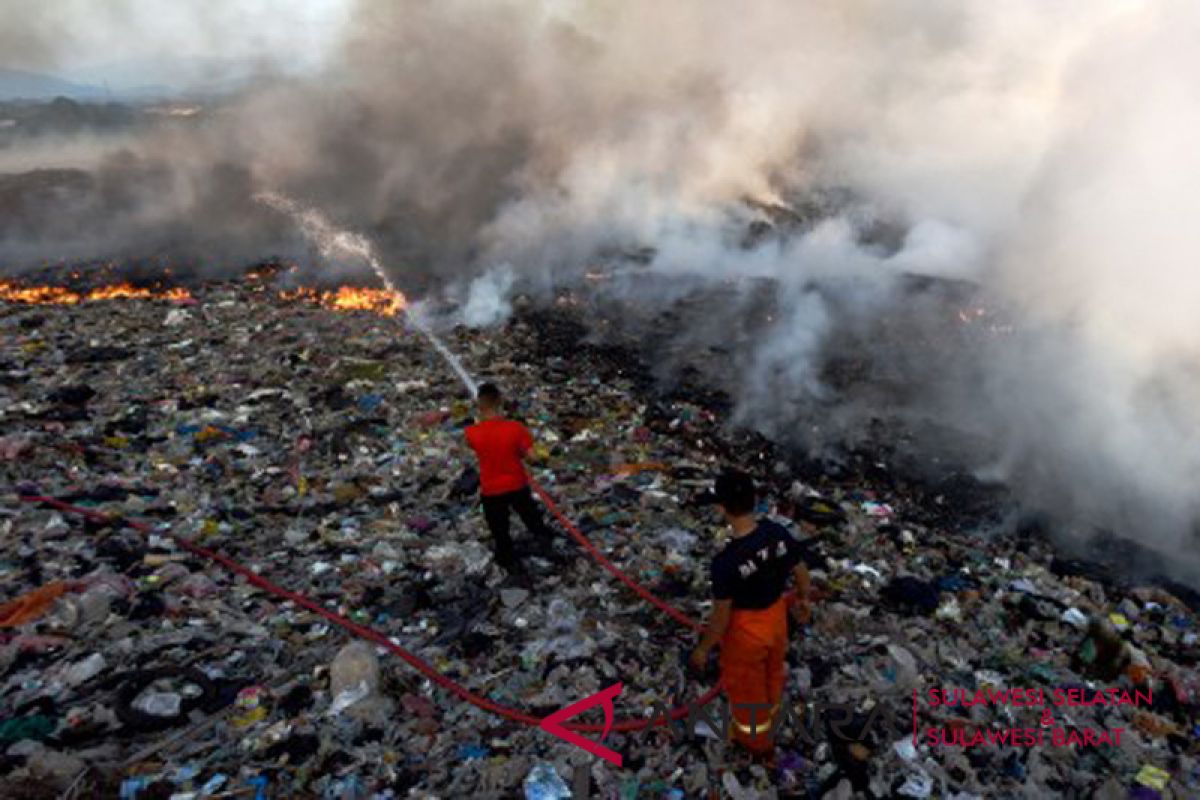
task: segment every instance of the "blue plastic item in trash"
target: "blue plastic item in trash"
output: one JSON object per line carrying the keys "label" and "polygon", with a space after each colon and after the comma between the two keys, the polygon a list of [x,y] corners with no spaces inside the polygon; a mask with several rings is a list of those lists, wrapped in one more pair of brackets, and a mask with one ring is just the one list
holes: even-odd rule
{"label": "blue plastic item in trash", "polygon": [[536,764],[527,776],[524,782],[525,800],[569,800],[571,793],[568,787],[551,764],[545,762]]}

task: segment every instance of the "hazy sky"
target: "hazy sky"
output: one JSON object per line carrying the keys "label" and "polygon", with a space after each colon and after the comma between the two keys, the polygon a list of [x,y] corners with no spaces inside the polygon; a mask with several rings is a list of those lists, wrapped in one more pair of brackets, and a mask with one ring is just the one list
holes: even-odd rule
{"label": "hazy sky", "polygon": [[242,59],[263,55],[289,66],[303,67],[318,63],[327,52],[353,0],[0,0],[0,27],[8,30],[8,35],[0,34],[0,66],[50,71],[86,80],[89,69],[122,62],[216,57]]}

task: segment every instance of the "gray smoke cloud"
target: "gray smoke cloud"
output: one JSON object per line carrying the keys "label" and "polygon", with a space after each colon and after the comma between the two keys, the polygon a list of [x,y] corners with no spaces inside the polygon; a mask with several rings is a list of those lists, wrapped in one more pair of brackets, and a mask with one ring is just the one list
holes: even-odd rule
{"label": "gray smoke cloud", "polygon": [[[942,0],[843,0],[839,2],[476,2],[356,3],[328,70],[310,79],[272,77],[186,124],[150,125],[108,136],[73,136],[60,147],[69,191],[38,191],[0,175],[0,203],[15,208],[0,225],[0,256],[7,264],[49,257],[122,256],[150,249],[224,264],[274,253],[305,257],[305,246],[290,221],[251,202],[255,190],[282,190],[374,241],[397,281],[418,291],[447,286],[472,323],[491,323],[505,314],[511,293],[584,286],[634,311],[674,313],[674,353],[723,353],[741,420],[816,448],[861,436],[869,419],[894,419],[932,446],[946,438],[980,443],[966,454],[981,474],[1010,484],[1030,506],[1054,512],[1083,531],[1098,526],[1177,555],[1191,544],[1200,438],[1195,419],[1200,332],[1191,320],[1200,286],[1187,262],[1200,243],[1194,224],[1200,107],[1193,49],[1200,10],[1171,0],[1017,0],[1004,4]],[[0,151],[0,163],[13,174],[46,165],[46,145],[20,141]],[[844,375],[862,368],[871,376],[856,389]]]}
{"label": "gray smoke cloud", "polygon": [[[245,58],[276,66],[310,62],[324,47],[322,29],[340,23],[343,0],[306,0],[300,4],[286,0],[255,0],[163,3],[150,0],[3,0],[4,25],[0,27],[0,68],[52,71],[61,77],[93,82],[124,77],[127,71],[117,68],[125,62],[140,62],[145,71],[133,76],[138,83],[157,83],[186,76],[198,80],[221,76],[221,62]],[[190,59],[207,61],[212,70],[206,74],[203,65],[182,63]]]}

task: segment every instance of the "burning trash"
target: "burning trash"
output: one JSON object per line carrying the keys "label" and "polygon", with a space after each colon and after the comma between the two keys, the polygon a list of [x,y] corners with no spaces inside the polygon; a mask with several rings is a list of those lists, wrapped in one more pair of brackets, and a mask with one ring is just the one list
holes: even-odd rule
{"label": "burning trash", "polygon": [[493,798],[816,800],[1200,797],[1200,423],[1200,281],[1194,274],[1200,123],[1200,4],[1157,0],[976,3],[794,2],[553,2],[210,1],[166,4],[6,0],[0,49],[0,799],[123,800]]}
{"label": "burning trash", "polygon": [[[583,791],[595,796],[638,790],[692,797],[718,783],[749,797],[788,787],[798,796],[932,795],[939,783],[962,798],[1032,786],[1090,789],[1113,782],[1192,786],[1197,779],[1177,756],[1194,711],[1196,612],[1162,588],[1128,587],[1053,561],[1043,544],[964,535],[925,498],[890,486],[887,475],[792,473],[770,443],[735,441],[714,409],[658,394],[632,370],[637,355],[587,346],[556,311],[523,315],[498,332],[457,330],[442,344],[505,386],[542,449],[534,472],[564,514],[622,572],[691,619],[702,619],[716,520],[693,502],[715,465],[744,460],[766,488],[765,505],[805,541],[816,606],[787,670],[787,711],[778,721],[779,772],[744,767],[719,732],[728,711],[719,699],[695,706],[705,687],[672,652],[689,642],[688,631],[619,582],[552,519],[559,543],[544,553],[518,526],[513,546],[535,584],[515,585],[494,560],[460,443],[473,414],[457,377],[421,334],[378,324],[405,309],[403,295],[367,289],[266,291],[250,280],[196,286],[188,309],[162,307],[166,289],[133,295],[126,304],[91,302],[127,291],[38,292],[8,296],[3,317],[0,452],[7,487],[0,558],[13,619],[2,640],[0,730],[16,759],[0,779],[8,795],[53,764],[61,792],[76,778],[101,794],[196,791],[240,781],[276,796],[355,791],[377,796]],[[466,703],[441,680],[507,708],[554,711],[620,680],[619,718],[680,706],[692,721],[605,737],[604,747],[624,755],[626,769],[588,769],[579,748]],[[1056,720],[1044,742],[1122,741],[1071,752],[1097,762],[1087,773],[1037,755],[1037,747],[971,747],[1006,713],[1005,729],[1033,730],[1047,710]],[[1098,674],[1115,696],[1154,697],[1153,703],[993,709],[977,697],[1073,697]],[[438,684],[318,613],[323,608],[424,660]],[[290,596],[242,579],[184,544],[234,560]],[[126,333],[119,348],[94,343],[119,320]],[[949,707],[936,697],[970,697],[974,707]],[[228,347],[195,345],[217,335]]]}
{"label": "burning trash", "polygon": [[[138,287],[126,282],[85,289],[72,289],[64,286],[32,285],[10,281],[0,281],[0,302],[40,305],[67,305],[125,299],[162,300],[177,303],[188,303],[193,301],[190,291],[182,287]],[[384,316],[394,316],[407,309],[408,301],[402,293],[390,290],[350,286],[341,286],[336,289],[324,290],[307,287],[278,291],[281,300],[308,303],[339,311],[365,311]]]}
{"label": "burning trash", "polygon": [[404,295],[396,291],[343,286],[335,290],[321,291],[310,288],[301,288],[289,291],[285,290],[279,294],[283,300],[295,300],[315,304],[335,310],[344,311],[367,311],[385,316],[394,316],[403,311],[408,305]]}
{"label": "burning trash", "polygon": [[159,288],[155,287],[138,287],[128,283],[122,283],[97,287],[85,290],[75,290],[60,286],[31,286],[11,281],[0,281],[0,302],[40,305],[66,305],[124,299],[158,299],[181,303],[189,302],[192,298],[190,292],[182,287]]}

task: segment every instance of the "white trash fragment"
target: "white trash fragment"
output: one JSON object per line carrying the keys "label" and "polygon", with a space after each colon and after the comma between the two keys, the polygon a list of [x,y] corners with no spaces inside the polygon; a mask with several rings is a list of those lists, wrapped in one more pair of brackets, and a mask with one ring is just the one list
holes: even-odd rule
{"label": "white trash fragment", "polygon": [[929,798],[933,789],[933,778],[924,772],[918,772],[909,775],[901,786],[896,790],[899,795],[907,797],[918,798]]}
{"label": "white trash fragment", "polygon": [[64,672],[63,679],[68,686],[77,686],[89,680],[102,672],[106,666],[106,662],[102,654],[95,653],[90,656],[73,664]]}
{"label": "white trash fragment", "polygon": [[340,714],[350,707],[371,696],[372,692],[366,681],[362,681],[356,686],[344,690],[336,694],[329,710],[329,714],[333,716]]}
{"label": "white trash fragment", "polygon": [[911,737],[907,737],[893,742],[893,750],[905,761],[911,762],[918,757],[918,752],[912,741]]}
{"label": "white trash fragment", "polygon": [[185,323],[192,319],[192,314],[187,310],[183,308],[172,308],[166,315],[163,323],[164,327],[175,327]]}
{"label": "white trash fragment", "polygon": [[1065,622],[1077,628],[1085,628],[1088,624],[1088,616],[1078,609],[1071,607],[1062,614],[1061,619]]}
{"label": "white trash fragment", "polygon": [[180,694],[173,692],[160,692],[148,691],[140,694],[131,704],[134,709],[149,715],[165,717],[174,717],[180,714],[182,702],[182,698]]}
{"label": "white trash fragment", "polygon": [[882,580],[882,574],[876,569],[866,564],[856,564],[851,568],[853,572],[863,575],[867,575]]}
{"label": "white trash fragment", "polygon": [[936,609],[935,616],[937,619],[962,622],[962,611],[955,597],[949,597]]}

